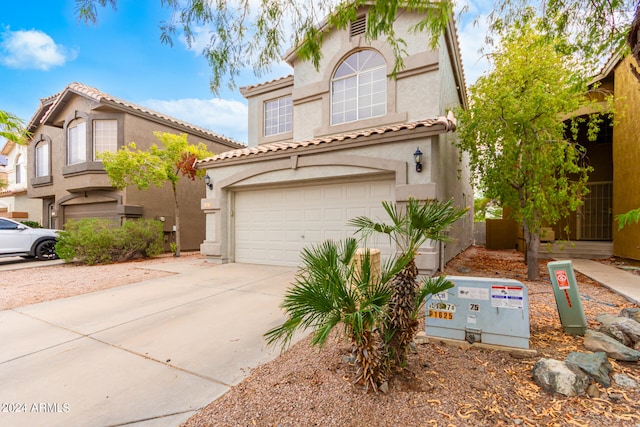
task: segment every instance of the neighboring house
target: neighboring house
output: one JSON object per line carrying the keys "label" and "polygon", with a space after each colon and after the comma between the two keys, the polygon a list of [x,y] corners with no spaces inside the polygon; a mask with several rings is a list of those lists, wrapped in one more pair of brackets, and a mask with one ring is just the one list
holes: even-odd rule
{"label": "neighboring house", "polygon": [[6,157],[5,165],[0,165],[0,181],[7,183],[6,187],[0,189],[0,217],[10,218],[20,221],[28,220],[42,224],[42,204],[41,200],[31,199],[27,196],[27,176],[28,154],[27,146],[17,144],[11,141],[7,141],[0,152],[0,155]]}
{"label": "neighboring house", "polygon": [[[612,212],[615,216],[640,207],[640,175],[638,165],[640,165],[640,83],[632,72],[631,65],[633,61],[632,56],[624,58],[618,57],[613,60],[611,66],[614,82],[614,93],[616,100],[616,109],[620,114],[615,117],[613,132],[612,156],[613,160],[613,195]],[[613,230],[614,255],[621,257],[640,260],[640,224],[635,224],[625,227],[622,231],[618,231],[618,223],[614,222]]]}
{"label": "neighboring house", "polygon": [[[615,216],[640,206],[640,175],[637,168],[640,163],[640,84],[631,71],[632,57],[625,58],[616,54],[605,66],[600,74],[593,79],[596,90],[592,94],[600,104],[597,108],[606,111],[608,105],[604,98],[605,95],[614,95],[616,115],[613,122],[605,117],[595,141],[588,141],[585,125],[581,125],[578,135],[578,141],[585,149],[585,161],[593,168],[587,184],[588,194],[584,195],[583,204],[577,211],[551,228],[548,240],[557,242],[547,245],[541,245],[540,253],[541,257],[572,257],[605,258],[615,255],[621,257],[640,260],[640,225],[634,224],[619,232]],[[522,241],[517,239],[518,226],[507,220],[487,220],[487,247],[493,248],[523,246]],[[595,112],[592,107],[584,111],[573,112],[577,117]]]}
{"label": "neighboring house", "polygon": [[[32,135],[28,151],[28,196],[41,200],[43,221],[52,228],[62,228],[68,220],[90,217],[107,218],[119,222],[127,218],[155,218],[164,221],[164,229],[167,239],[171,238],[175,222],[173,196],[169,184],[161,188],[151,186],[149,190],[142,191],[133,186],[120,191],[113,187],[97,154],[104,151],[114,151],[133,141],[139,149],[147,149],[154,143],[161,145],[152,133],[156,131],[186,134],[191,143],[205,142],[211,152],[217,153],[244,146],[229,139],[206,130],[114,97],[80,83],[72,83],[54,96],[44,99],[27,126]],[[197,249],[204,238],[205,218],[197,202],[205,195],[205,184],[201,180],[191,181],[183,178],[178,185],[181,221],[181,242],[183,250]]]}
{"label": "neighboring house", "polygon": [[[466,107],[467,99],[458,43],[454,23],[450,22],[437,50],[429,50],[427,38],[419,33],[407,33],[407,28],[421,20],[420,14],[407,11],[400,13],[394,29],[407,40],[405,67],[394,79],[390,77],[394,64],[394,53],[383,40],[365,43],[364,33],[366,8],[346,31],[333,31],[324,27],[323,56],[318,70],[309,62],[301,62],[294,49],[284,58],[294,69],[293,75],[241,89],[249,104],[249,147],[223,153],[198,163],[199,168],[206,169],[213,182],[201,207],[207,214],[207,236],[200,251],[214,262],[241,262],[283,265],[299,265],[301,249],[313,243],[352,236],[355,230],[347,225],[347,221],[362,214],[378,220],[387,220],[381,201],[405,203],[409,198],[447,200],[452,198],[458,207],[473,206],[473,196],[467,163],[454,146],[456,121],[450,112],[457,107]],[[450,230],[452,242],[442,246],[431,244],[422,248],[416,262],[423,271],[433,271],[472,243],[473,215],[471,211]],[[386,255],[395,251],[386,237],[367,242],[369,247],[379,247]],[[421,170],[417,170],[414,154],[418,149],[422,153]]]}

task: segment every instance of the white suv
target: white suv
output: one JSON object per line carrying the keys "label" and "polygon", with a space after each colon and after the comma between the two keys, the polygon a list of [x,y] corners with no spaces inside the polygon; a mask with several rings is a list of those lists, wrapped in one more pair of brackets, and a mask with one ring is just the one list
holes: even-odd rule
{"label": "white suv", "polygon": [[57,237],[56,230],[46,229],[32,228],[10,219],[4,218],[0,218],[0,256],[20,256],[28,258],[35,257],[41,260],[47,260],[56,259],[55,246]]}

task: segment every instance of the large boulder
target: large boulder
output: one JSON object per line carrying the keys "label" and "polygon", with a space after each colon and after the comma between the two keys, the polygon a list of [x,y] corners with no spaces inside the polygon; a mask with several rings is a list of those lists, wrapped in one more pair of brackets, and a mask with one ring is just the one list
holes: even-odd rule
{"label": "large boulder", "polygon": [[599,332],[591,330],[587,330],[584,337],[584,345],[586,349],[595,352],[605,352],[610,357],[622,361],[638,361],[640,358],[640,351],[635,350],[624,345],[609,336]]}
{"label": "large boulder", "polygon": [[532,373],[535,381],[540,387],[553,395],[557,393],[567,396],[575,396],[584,393],[590,382],[589,376],[574,364],[551,359],[542,358],[534,365]]}
{"label": "large boulder", "polygon": [[609,376],[612,370],[612,367],[605,352],[588,353],[576,352],[571,352],[564,361],[573,364],[577,366],[597,382],[604,387],[610,387],[611,381]]}

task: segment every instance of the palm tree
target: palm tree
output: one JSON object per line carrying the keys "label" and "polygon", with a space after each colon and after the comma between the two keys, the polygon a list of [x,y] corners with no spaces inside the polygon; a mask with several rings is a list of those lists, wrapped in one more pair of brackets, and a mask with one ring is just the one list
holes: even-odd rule
{"label": "palm tree", "polygon": [[29,134],[24,127],[24,122],[16,116],[6,111],[0,110],[0,138],[5,138],[10,141],[20,144],[26,144]]}
{"label": "palm tree", "polygon": [[283,348],[290,344],[295,332],[309,328],[312,332],[312,345],[323,345],[334,328],[342,323],[344,331],[354,348],[356,359],[357,372],[354,382],[361,383],[377,392],[379,386],[387,380],[387,353],[386,344],[381,334],[380,326],[385,316],[386,306],[393,292],[389,284],[391,279],[403,269],[411,259],[401,256],[386,262],[378,275],[372,269],[370,252],[366,249],[360,263],[356,261],[358,245],[356,239],[350,238],[340,242],[328,241],[304,249],[302,253],[302,265],[296,277],[294,285],[288,290],[281,306],[287,314],[287,319],[283,324],[264,333],[266,339],[270,346],[281,340]]}
{"label": "palm tree", "polygon": [[418,284],[418,269],[415,263],[415,257],[419,248],[428,240],[441,241],[449,241],[445,233],[449,227],[465,213],[467,209],[458,209],[453,206],[452,199],[446,202],[432,201],[420,202],[411,198],[404,209],[398,209],[398,205],[383,201],[383,206],[390,218],[390,223],[375,222],[364,216],[351,220],[350,225],[355,226],[365,238],[374,233],[387,234],[396,245],[402,257],[411,259],[391,280],[392,293],[384,326],[384,337],[388,345],[391,361],[398,367],[403,367],[406,363],[407,348],[414,338],[417,331],[419,310],[423,296],[433,292],[432,282],[426,281],[421,289]]}

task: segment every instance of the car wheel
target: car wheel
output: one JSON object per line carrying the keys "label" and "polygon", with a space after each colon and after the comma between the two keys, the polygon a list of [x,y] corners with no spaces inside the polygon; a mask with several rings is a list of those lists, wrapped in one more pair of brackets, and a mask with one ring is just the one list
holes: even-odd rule
{"label": "car wheel", "polygon": [[35,250],[36,257],[40,260],[52,260],[57,259],[57,255],[55,251],[55,245],[57,243],[53,240],[47,240],[38,244]]}

